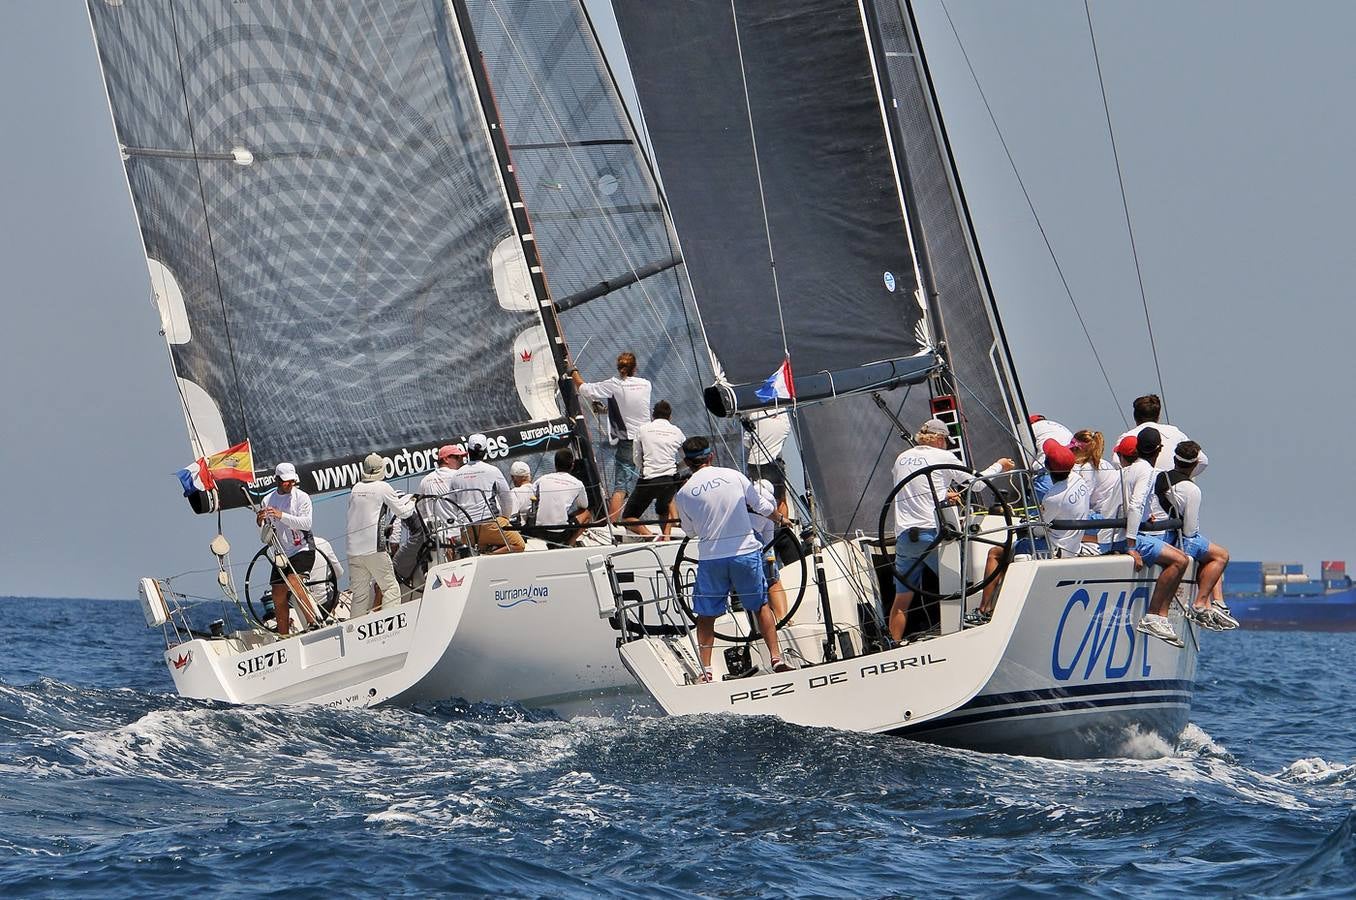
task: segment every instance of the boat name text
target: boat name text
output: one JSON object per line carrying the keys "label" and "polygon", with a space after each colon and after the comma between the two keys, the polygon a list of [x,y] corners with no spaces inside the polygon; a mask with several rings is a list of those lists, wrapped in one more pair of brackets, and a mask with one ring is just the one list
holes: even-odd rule
{"label": "boat name text", "polygon": [[[836,685],[846,684],[852,681],[896,672],[906,668],[919,667],[945,662],[945,658],[926,654],[918,656],[863,666],[855,673],[847,669],[829,673],[813,675],[804,686],[808,691]],[[735,692],[730,695],[731,705],[743,702],[763,700],[796,692],[797,682],[788,682],[781,684]]]}
{"label": "boat name text", "polygon": [[407,614],[402,612],[387,616],[377,620],[358,625],[356,631],[358,642],[390,634],[407,626]]}
{"label": "boat name text", "polygon": [[288,658],[286,648],[279,648],[248,658],[237,663],[237,677],[246,677],[270,669],[280,667],[286,663]]}

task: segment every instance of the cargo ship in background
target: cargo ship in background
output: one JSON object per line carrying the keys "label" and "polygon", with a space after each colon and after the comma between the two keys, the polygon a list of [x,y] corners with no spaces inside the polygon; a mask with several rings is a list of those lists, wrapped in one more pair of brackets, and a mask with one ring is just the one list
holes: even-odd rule
{"label": "cargo ship in background", "polygon": [[1345,561],[1325,561],[1321,563],[1321,577],[1315,580],[1308,577],[1300,563],[1231,561],[1225,573],[1223,591],[1232,614],[1246,630],[1356,631],[1356,588],[1347,573]]}

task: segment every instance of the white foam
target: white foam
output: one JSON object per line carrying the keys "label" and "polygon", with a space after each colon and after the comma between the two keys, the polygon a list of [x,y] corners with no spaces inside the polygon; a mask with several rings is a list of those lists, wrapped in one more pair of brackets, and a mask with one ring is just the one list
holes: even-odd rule
{"label": "white foam", "polygon": [[1294,761],[1275,776],[1281,780],[1309,784],[1327,784],[1345,781],[1349,775],[1356,772],[1356,765],[1345,765],[1329,762],[1319,757],[1309,757]]}

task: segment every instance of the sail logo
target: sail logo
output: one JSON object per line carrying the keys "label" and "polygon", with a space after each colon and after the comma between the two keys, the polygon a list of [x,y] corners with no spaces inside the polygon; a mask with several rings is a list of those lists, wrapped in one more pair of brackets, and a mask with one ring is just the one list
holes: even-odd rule
{"label": "sail logo", "polygon": [[269,670],[280,667],[286,663],[288,659],[286,648],[279,648],[241,661],[237,663],[237,677],[248,677]]}
{"label": "sail logo", "polygon": [[528,602],[535,604],[549,599],[549,587],[545,585],[529,585],[500,589],[496,589],[494,599],[497,606],[506,609]]}
{"label": "sail logo", "polygon": [[1137,647],[1143,648],[1140,657],[1140,675],[1147,678],[1150,674],[1147,639],[1142,640],[1135,630],[1136,606],[1147,607],[1149,587],[1141,586],[1129,592],[1121,590],[1113,603],[1110,592],[1102,591],[1095,604],[1087,589],[1079,588],[1072,593],[1061,615],[1052,643],[1051,670],[1054,679],[1061,681],[1093,679],[1094,675],[1108,679],[1122,679],[1130,672]]}
{"label": "sail logo", "polygon": [[887,290],[892,293],[896,291],[897,285],[896,279],[893,273],[889,271],[885,271],[883,275],[883,281]]}
{"label": "sail logo", "polygon": [[190,650],[185,653],[180,655],[172,661],[173,667],[177,671],[185,668],[192,662],[192,651]]}

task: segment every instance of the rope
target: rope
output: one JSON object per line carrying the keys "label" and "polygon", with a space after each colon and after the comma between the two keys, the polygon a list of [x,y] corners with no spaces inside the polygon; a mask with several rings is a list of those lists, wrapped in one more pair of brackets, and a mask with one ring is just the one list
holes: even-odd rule
{"label": "rope", "polygon": [[1097,364],[1112,398],[1113,407],[1118,410],[1124,425],[1129,426],[1108,374],[1066,277],[1054,251],[1047,233],[1035,209],[1034,204],[1017,167],[1013,156],[986,95],[945,1],[941,0],[941,5],[983,103],[1043,240]]}
{"label": "rope", "polygon": [[[1161,370],[1148,307],[1146,294],[1126,193],[1122,169],[1119,158],[1100,61],[1088,0],[1084,0],[1085,12],[1109,137],[1117,174],[1120,195],[1146,323],[1158,385],[1160,398],[1166,398]],[[1167,415],[1166,400],[1162,400],[1164,419],[1170,421]]]}

